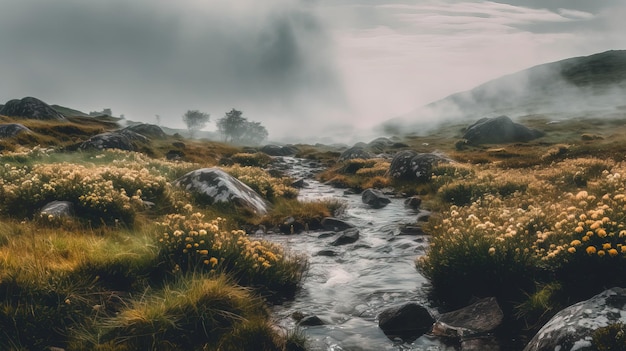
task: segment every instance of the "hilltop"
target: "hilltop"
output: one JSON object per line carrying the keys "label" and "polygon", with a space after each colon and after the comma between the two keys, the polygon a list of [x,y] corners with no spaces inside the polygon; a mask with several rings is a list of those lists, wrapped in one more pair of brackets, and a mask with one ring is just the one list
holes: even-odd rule
{"label": "hilltop", "polygon": [[618,111],[623,111],[625,103],[624,98],[626,91],[626,50],[613,50],[588,56],[576,57],[537,66],[489,81],[468,91],[460,92],[421,107],[406,115],[385,122],[382,126],[386,131],[397,132],[408,129],[402,127],[408,125],[410,130],[415,131],[427,124],[431,124],[435,121],[446,121],[456,119],[470,120],[479,118],[506,115],[516,118],[522,116],[542,114],[554,119],[562,119],[591,115],[595,117],[612,116]]}

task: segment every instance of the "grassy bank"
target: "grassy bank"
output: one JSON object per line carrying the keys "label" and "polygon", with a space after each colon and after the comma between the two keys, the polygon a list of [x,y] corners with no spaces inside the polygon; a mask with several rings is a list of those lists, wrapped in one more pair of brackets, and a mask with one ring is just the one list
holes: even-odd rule
{"label": "grassy bank", "polygon": [[[245,216],[232,206],[203,206],[194,202],[188,194],[171,186],[171,181],[191,170],[216,165],[211,163],[173,162],[152,158],[140,153],[110,150],[98,152],[59,152],[36,147],[12,152],[5,151],[0,158],[0,347],[4,350],[36,350],[58,347],[68,350],[126,350],[147,349],[170,350],[270,350],[302,349],[302,338],[296,333],[285,333],[272,326],[267,303],[290,298],[296,291],[307,265],[303,257],[286,251],[279,245],[249,236],[239,228],[264,222],[271,227],[282,215],[271,211],[267,219]],[[311,205],[294,201],[296,190],[290,187],[288,178],[271,176],[260,168],[235,164],[224,169],[256,190],[271,203],[290,201],[293,210]],[[63,200],[72,203],[73,216],[40,215],[39,210],[48,201]],[[235,157],[252,162],[249,157]],[[319,211],[329,211],[323,205]]]}

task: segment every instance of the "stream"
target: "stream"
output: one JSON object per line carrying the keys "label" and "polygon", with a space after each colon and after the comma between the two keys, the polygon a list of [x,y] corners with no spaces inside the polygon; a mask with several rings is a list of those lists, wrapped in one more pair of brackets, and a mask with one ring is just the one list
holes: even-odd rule
{"label": "stream", "polygon": [[346,351],[367,350],[396,350],[453,351],[454,347],[444,345],[436,338],[425,335],[412,342],[389,339],[378,326],[377,314],[391,306],[411,301],[429,306],[425,286],[429,282],[416,271],[414,260],[425,253],[428,243],[424,235],[400,235],[400,225],[415,223],[418,211],[404,206],[404,199],[391,197],[391,203],[381,209],[374,209],[363,203],[360,194],[345,194],[345,189],[337,189],[319,182],[312,178],[316,165],[309,161],[286,157],[282,161],[287,172],[294,178],[304,178],[307,186],[300,190],[299,199],[303,201],[315,201],[329,198],[338,199],[346,204],[346,209],[340,218],[356,226],[360,232],[360,238],[350,245],[331,246],[334,236],[325,237],[333,232],[312,231],[291,235],[270,234],[265,238],[280,243],[290,250],[307,255],[310,265],[301,289],[292,301],[273,307],[274,315],[282,326],[290,330],[295,328],[296,322],[291,316],[295,313],[318,316],[325,325],[300,327],[309,341],[310,350]]}

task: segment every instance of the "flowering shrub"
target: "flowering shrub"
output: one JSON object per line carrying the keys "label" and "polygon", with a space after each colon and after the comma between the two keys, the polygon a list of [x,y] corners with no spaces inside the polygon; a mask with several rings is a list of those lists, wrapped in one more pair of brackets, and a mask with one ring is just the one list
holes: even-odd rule
{"label": "flowering shrub", "polygon": [[[163,255],[173,263],[176,270],[198,270],[212,272],[226,273],[234,277],[239,284],[265,288],[267,293],[275,294],[279,292],[289,294],[294,292],[300,280],[305,264],[301,257],[287,255],[280,245],[265,241],[253,240],[241,230],[230,231],[223,229],[226,220],[218,218],[206,222],[202,213],[193,213],[189,215],[174,214],[168,215],[161,224],[163,231],[158,240]],[[189,204],[187,210],[192,209]]]}
{"label": "flowering shrub", "polygon": [[265,198],[271,201],[281,197],[290,198],[295,198],[297,195],[297,190],[289,185],[291,184],[291,178],[278,178],[270,176],[265,170],[257,167],[236,165],[223,169],[228,173],[247,185]]}
{"label": "flowering shrub", "polygon": [[[557,280],[574,300],[588,297],[604,287],[626,284],[626,191],[622,175],[626,172],[626,164],[592,159],[568,160],[523,174],[518,170],[495,169],[491,166],[478,166],[461,181],[469,189],[485,188],[484,192],[474,192],[469,203],[463,206],[452,206],[440,216],[432,218],[428,225],[432,234],[431,247],[427,255],[416,262],[418,268],[447,299],[462,303],[472,295],[496,294],[506,298],[524,298],[522,292],[533,293],[536,282],[542,284]],[[525,188],[501,194],[499,182],[507,183],[526,183]],[[485,185],[485,172],[498,175],[494,185]],[[576,174],[583,175],[584,182],[574,182]],[[455,198],[443,196],[444,201],[455,202]],[[448,191],[449,186],[443,186],[441,192]]]}
{"label": "flowering shrub", "polygon": [[143,199],[165,206],[172,201],[169,189],[169,184],[164,177],[152,174],[145,169],[136,170],[116,167],[90,167],[83,165],[64,163],[56,164],[36,164],[32,166],[14,166],[7,164],[0,166],[0,212],[20,218],[33,215],[33,211],[54,200],[63,200],[72,202],[79,217],[92,220],[96,223],[120,220],[128,224],[132,223],[136,211],[143,210]]}

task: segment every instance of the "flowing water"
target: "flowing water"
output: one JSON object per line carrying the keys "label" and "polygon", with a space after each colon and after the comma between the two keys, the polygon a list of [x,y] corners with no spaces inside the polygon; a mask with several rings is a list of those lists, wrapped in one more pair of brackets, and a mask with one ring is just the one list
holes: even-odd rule
{"label": "flowing water", "polygon": [[300,191],[299,199],[306,201],[314,201],[327,198],[338,199],[346,203],[346,209],[340,218],[358,227],[360,239],[352,244],[332,247],[333,236],[323,237],[333,232],[310,231],[292,235],[270,235],[267,239],[282,243],[285,247],[308,256],[310,267],[301,289],[294,300],[275,307],[274,314],[286,328],[293,329],[296,323],[291,315],[296,312],[319,317],[325,325],[301,327],[313,350],[455,350],[441,343],[438,339],[425,335],[412,342],[389,339],[378,326],[376,315],[384,309],[397,304],[412,301],[428,306],[425,287],[428,281],[415,270],[415,258],[424,254],[428,244],[424,236],[400,235],[400,226],[404,224],[415,224],[418,211],[404,207],[402,198],[392,198],[390,204],[380,209],[373,209],[362,203],[360,195],[344,194],[344,190],[334,188],[311,179],[312,166],[304,161],[292,158],[283,158],[293,178],[305,178],[308,185]]}

